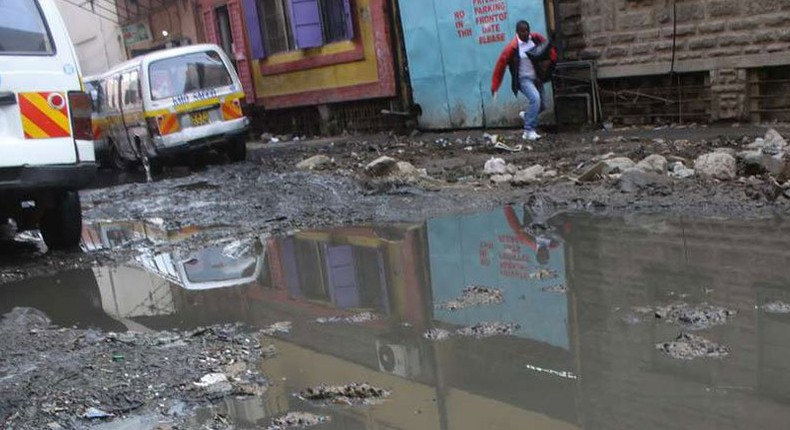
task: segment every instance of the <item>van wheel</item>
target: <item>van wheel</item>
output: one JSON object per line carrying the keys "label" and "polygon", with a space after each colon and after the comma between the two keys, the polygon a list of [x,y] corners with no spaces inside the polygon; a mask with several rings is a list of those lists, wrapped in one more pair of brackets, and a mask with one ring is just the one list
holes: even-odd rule
{"label": "van wheel", "polygon": [[231,141],[226,150],[228,156],[232,162],[240,162],[246,160],[246,139],[236,139]]}
{"label": "van wheel", "polygon": [[122,171],[128,171],[133,170],[136,166],[134,162],[124,159],[121,155],[116,148],[114,143],[110,142],[109,149],[109,158],[111,167],[115,170]]}
{"label": "van wheel", "polygon": [[52,250],[67,250],[76,248],[80,244],[82,225],[82,218],[80,200],[77,191],[67,191],[65,192],[56,194],[54,201],[54,206],[45,211],[39,223],[39,229],[48,248]]}

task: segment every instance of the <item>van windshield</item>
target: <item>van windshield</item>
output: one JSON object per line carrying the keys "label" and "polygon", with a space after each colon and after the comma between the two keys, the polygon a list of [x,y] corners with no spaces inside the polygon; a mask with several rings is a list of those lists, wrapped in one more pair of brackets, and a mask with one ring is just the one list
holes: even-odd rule
{"label": "van windshield", "polygon": [[53,46],[40,10],[35,0],[0,0],[0,55],[21,54],[37,54],[48,55],[53,53]]}
{"label": "van windshield", "polygon": [[217,52],[213,51],[206,51],[155,61],[149,65],[149,79],[152,99],[157,100],[176,96],[188,93],[231,85],[232,80],[226,66]]}

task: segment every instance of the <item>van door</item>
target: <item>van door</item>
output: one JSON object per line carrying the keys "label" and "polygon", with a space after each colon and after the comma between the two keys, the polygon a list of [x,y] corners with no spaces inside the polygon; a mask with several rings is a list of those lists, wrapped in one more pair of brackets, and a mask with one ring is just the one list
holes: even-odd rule
{"label": "van door", "polygon": [[127,159],[134,159],[134,153],[130,150],[129,139],[123,117],[123,112],[122,108],[123,100],[123,95],[121,91],[121,74],[110,76],[107,81],[107,97],[109,110],[107,119],[108,121],[111,138],[116,151]]}
{"label": "van door", "polygon": [[139,73],[137,69],[125,71],[121,76],[120,95],[122,103],[123,121],[126,134],[128,137],[132,154],[139,155],[139,148],[137,148],[135,140],[138,138],[143,142],[147,139],[147,131],[143,109],[139,78]]}
{"label": "van door", "polygon": [[72,136],[68,102],[68,91],[80,91],[78,68],[65,28],[53,3],[34,0],[1,0],[0,5],[0,155],[0,167],[29,165],[64,164],[76,163],[78,159],[76,146]]}

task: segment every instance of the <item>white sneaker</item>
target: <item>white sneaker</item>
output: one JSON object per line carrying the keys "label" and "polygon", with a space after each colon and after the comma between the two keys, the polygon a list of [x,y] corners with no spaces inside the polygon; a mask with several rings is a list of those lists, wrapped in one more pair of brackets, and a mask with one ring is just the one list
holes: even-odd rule
{"label": "white sneaker", "polygon": [[525,131],[522,136],[523,141],[524,140],[535,141],[541,138],[542,136],[537,133],[538,132],[532,131]]}
{"label": "white sneaker", "polygon": [[526,113],[525,111],[520,111],[518,115],[519,115],[519,116],[522,120],[523,121],[525,119]]}

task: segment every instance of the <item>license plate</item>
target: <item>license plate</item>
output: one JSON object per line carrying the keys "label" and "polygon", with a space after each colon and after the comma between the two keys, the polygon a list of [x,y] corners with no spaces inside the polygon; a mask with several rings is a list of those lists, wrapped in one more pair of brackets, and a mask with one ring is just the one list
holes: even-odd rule
{"label": "license plate", "polygon": [[203,111],[201,112],[196,112],[190,113],[190,118],[192,126],[199,126],[208,124],[210,120],[208,111]]}

